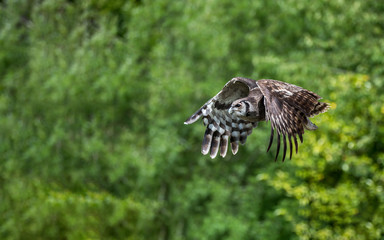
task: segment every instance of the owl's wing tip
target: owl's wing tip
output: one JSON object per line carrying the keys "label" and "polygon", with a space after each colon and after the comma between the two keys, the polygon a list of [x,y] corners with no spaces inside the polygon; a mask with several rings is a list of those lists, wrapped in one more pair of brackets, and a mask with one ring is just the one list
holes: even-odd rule
{"label": "owl's wing tip", "polygon": [[184,122],[185,125],[188,125],[193,123],[197,121],[198,120],[200,116],[197,116],[193,115],[185,121]]}

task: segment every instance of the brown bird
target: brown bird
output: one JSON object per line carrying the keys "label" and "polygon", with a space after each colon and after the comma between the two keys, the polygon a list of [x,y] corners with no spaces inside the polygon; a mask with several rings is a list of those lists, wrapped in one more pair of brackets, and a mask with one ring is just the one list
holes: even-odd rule
{"label": "brown bird", "polygon": [[286,139],[288,138],[290,151],[290,160],[292,157],[292,138],[298,153],[298,145],[296,136],[298,135],[301,142],[303,142],[304,129],[311,130],[316,130],[317,126],[310,121],[309,118],[321,113],[325,112],[330,108],[327,103],[319,102],[320,96],[312,92],[292,84],[270,79],[264,79],[256,81],[248,78],[236,77],[227,82],[222,90],[215,96],[206,103],[195,113],[183,123],[190,124],[196,122],[201,116],[206,127],[201,152],[205,155],[209,153],[211,158],[215,158],[219,150],[222,157],[226,156],[229,139],[231,145],[232,153],[237,154],[239,143],[244,144],[248,136],[260,121],[271,121],[271,134],[267,153],[272,145],[275,129],[277,134],[277,149],[275,160],[277,159],[280,149],[280,141],[281,135],[283,142],[283,161],[285,160],[287,148],[287,143]]}

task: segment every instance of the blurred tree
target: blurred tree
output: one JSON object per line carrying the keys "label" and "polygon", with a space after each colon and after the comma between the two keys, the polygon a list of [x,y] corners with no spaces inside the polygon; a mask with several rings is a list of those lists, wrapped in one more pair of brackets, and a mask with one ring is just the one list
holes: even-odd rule
{"label": "blurred tree", "polygon": [[[67,0],[15,1],[0,1],[0,218],[0,239],[312,239],[382,239],[384,235],[383,209],[384,155],[383,100],[384,50],[383,30],[384,5],[378,1],[325,1],[310,2],[302,0],[276,1],[219,0],[205,1],[136,0],[124,1]],[[203,127],[198,125],[185,127],[183,121],[234,76],[280,79],[315,91],[333,106],[329,112],[314,119],[320,129],[306,134],[299,153],[286,163],[273,163],[272,153],[265,153],[269,132],[269,123],[261,124],[236,156],[213,160],[199,154]]]}

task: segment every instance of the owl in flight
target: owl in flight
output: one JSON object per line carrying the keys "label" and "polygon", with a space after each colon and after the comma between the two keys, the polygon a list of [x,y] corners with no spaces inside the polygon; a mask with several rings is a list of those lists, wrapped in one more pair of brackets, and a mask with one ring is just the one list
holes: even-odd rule
{"label": "owl in flight", "polygon": [[196,122],[201,116],[206,127],[201,152],[205,155],[209,153],[211,158],[215,158],[219,150],[222,157],[226,156],[229,140],[231,145],[232,153],[237,154],[239,143],[244,144],[248,136],[260,121],[271,121],[271,132],[270,139],[267,151],[268,152],[273,142],[275,129],[277,136],[277,149],[275,160],[277,159],[280,149],[280,139],[282,136],[283,146],[283,161],[285,160],[287,148],[287,139],[288,137],[290,152],[290,160],[292,157],[292,138],[294,142],[296,151],[298,151],[297,134],[301,142],[303,142],[304,129],[311,130],[317,129],[317,126],[311,122],[309,118],[327,111],[329,107],[328,103],[319,102],[320,96],[312,92],[297,86],[276,80],[264,79],[256,81],[248,78],[236,77],[227,82],[222,90],[215,96],[206,103],[189,118],[183,124],[190,124]]}

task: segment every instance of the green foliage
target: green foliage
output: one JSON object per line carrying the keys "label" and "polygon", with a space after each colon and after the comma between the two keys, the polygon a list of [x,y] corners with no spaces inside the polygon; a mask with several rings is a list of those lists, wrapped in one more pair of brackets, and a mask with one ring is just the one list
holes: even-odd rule
{"label": "green foliage", "polygon": [[[11,1],[0,1],[0,239],[327,239],[382,239],[384,235],[384,94],[384,27],[384,5],[379,1],[310,1],[300,0],[278,1],[215,0],[209,1],[132,0],[128,1],[27,0]],[[222,88],[223,84],[234,76],[277,79],[296,84],[320,94],[332,107],[330,111],[313,119],[320,129],[305,134],[299,153],[285,163],[273,162],[273,153],[265,153],[271,127],[262,122],[236,156],[213,160],[199,153],[204,128],[199,124],[184,126],[183,121]]]}

